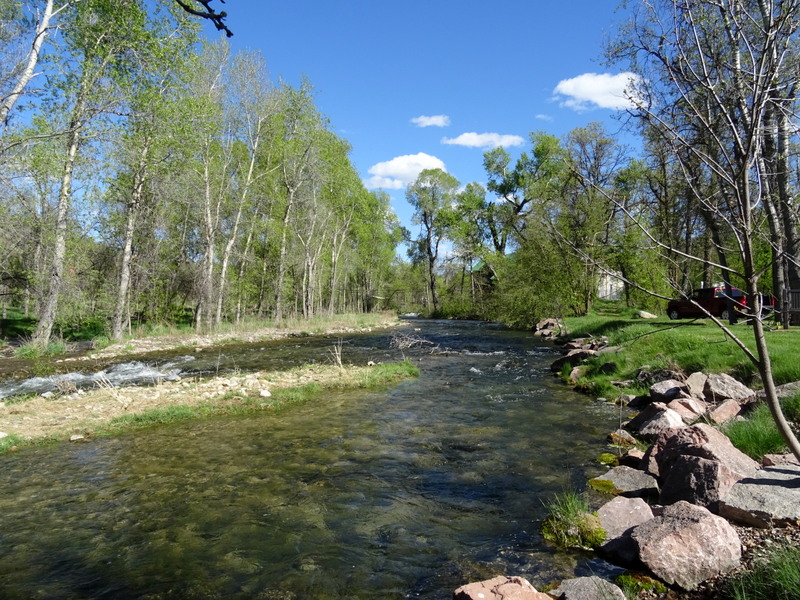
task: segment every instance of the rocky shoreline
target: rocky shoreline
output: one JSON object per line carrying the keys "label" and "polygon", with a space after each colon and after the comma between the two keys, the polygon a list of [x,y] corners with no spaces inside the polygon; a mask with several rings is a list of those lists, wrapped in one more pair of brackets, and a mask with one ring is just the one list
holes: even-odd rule
{"label": "rocky shoreline", "polygon": [[[751,569],[771,550],[785,545],[800,546],[800,465],[792,455],[768,455],[759,463],[737,450],[718,427],[738,417],[759,399],[757,393],[728,375],[659,370],[642,367],[637,374],[635,384],[648,386],[648,393],[640,396],[624,395],[614,401],[636,413],[618,430],[610,433],[607,440],[621,454],[606,474],[589,481],[589,486],[609,497],[596,513],[607,537],[596,552],[613,564],[656,578],[666,584],[659,592],[656,588],[640,591],[639,599],[668,600],[722,600],[727,580]],[[466,585],[453,592],[456,600],[493,600],[512,597],[518,600],[588,600],[626,597],[618,586],[596,577],[570,579],[544,594],[522,577],[503,577]],[[558,321],[550,318],[539,323],[533,332],[544,339],[561,340],[564,354],[551,365],[553,373],[568,373],[572,383],[578,383],[585,372],[582,363],[589,357],[608,355],[609,372],[613,372],[613,352],[605,339],[592,338],[563,341],[564,329]],[[784,387],[786,393],[796,392],[796,383]]]}

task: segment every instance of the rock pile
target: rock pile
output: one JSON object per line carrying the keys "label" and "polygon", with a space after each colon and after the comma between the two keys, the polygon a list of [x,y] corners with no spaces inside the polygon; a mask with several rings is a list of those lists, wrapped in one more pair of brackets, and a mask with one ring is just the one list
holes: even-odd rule
{"label": "rock pile", "polygon": [[[736,419],[758,399],[756,392],[726,374],[683,373],[644,367],[636,374],[637,382],[649,386],[647,395],[621,397],[623,405],[639,411],[621,429],[609,434],[608,442],[629,450],[608,473],[589,481],[591,487],[615,496],[596,512],[607,539],[598,550],[607,560],[625,567],[644,568],[669,585],[692,591],[705,581],[739,568],[743,545],[734,525],[761,528],[800,526],[800,464],[790,456],[768,456],[759,464],[735,448],[728,438],[714,426]],[[619,588],[595,576],[566,581],[545,595],[537,591],[523,578],[516,588],[501,588],[496,585],[501,578],[473,585],[474,595],[457,595],[470,586],[458,589],[454,597],[460,600],[512,598],[527,599],[557,598],[562,599],[625,598]],[[565,365],[577,370],[585,359],[611,350],[604,339],[574,340],[564,345],[564,355],[551,365],[552,372],[563,372]],[[639,439],[650,443],[646,453],[636,448]],[[786,386],[787,392],[800,390],[800,382]]]}

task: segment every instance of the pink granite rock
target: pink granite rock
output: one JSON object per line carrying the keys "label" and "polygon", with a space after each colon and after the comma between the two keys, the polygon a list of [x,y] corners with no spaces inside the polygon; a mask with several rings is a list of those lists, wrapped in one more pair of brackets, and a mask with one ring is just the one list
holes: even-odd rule
{"label": "pink granite rock", "polygon": [[453,596],[453,600],[553,600],[549,595],[537,591],[526,579],[519,577],[498,576],[492,579],[468,584],[456,589]]}

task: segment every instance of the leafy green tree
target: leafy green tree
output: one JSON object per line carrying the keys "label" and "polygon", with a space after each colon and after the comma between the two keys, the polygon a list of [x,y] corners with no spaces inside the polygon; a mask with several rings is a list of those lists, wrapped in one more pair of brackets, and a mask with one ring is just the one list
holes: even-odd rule
{"label": "leafy green tree", "polygon": [[453,219],[454,213],[452,208],[459,183],[456,178],[440,169],[427,169],[422,171],[406,191],[406,198],[415,210],[414,217],[415,222],[421,225],[421,232],[418,241],[420,252],[426,257],[428,269],[428,282],[434,314],[440,310],[440,300],[436,282],[436,270],[440,246]]}

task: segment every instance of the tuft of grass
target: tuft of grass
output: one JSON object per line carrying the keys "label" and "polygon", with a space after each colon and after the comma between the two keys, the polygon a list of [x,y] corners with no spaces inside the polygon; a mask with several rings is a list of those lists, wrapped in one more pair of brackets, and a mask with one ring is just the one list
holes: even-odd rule
{"label": "tuft of grass", "polygon": [[[781,453],[786,451],[786,443],[777,428],[767,405],[762,403],[755,407],[745,420],[732,422],[724,428],[724,432],[736,448],[756,460],[760,460],[765,454]],[[788,421],[796,423],[800,420],[800,393],[785,399],[781,402],[784,414]]]}
{"label": "tuft of grass", "polygon": [[28,342],[18,347],[15,351],[16,358],[31,359],[35,359],[50,356],[54,356],[66,353],[66,344],[62,341],[52,341],[45,345],[32,342]]}
{"label": "tuft of grass", "polygon": [[23,445],[28,445],[28,441],[21,437],[17,435],[12,434],[4,437],[0,439],[0,454],[16,449]]}
{"label": "tuft of grass", "polygon": [[626,598],[633,600],[642,597],[643,593],[647,593],[649,598],[651,594],[661,595],[667,593],[667,587],[661,582],[645,574],[633,572],[626,572],[616,577],[614,581],[621,589]]}
{"label": "tuft of grass", "polygon": [[573,491],[565,491],[555,496],[544,504],[549,514],[542,524],[541,531],[544,539],[562,548],[574,548],[591,549],[597,547],[605,540],[606,534],[601,526],[597,515],[590,512],[588,502],[584,496]]}
{"label": "tuft of grass", "polygon": [[726,583],[725,597],[734,600],[791,600],[797,598],[797,594],[800,589],[800,548],[785,546],[770,552],[766,558],[752,569],[733,578]]}

